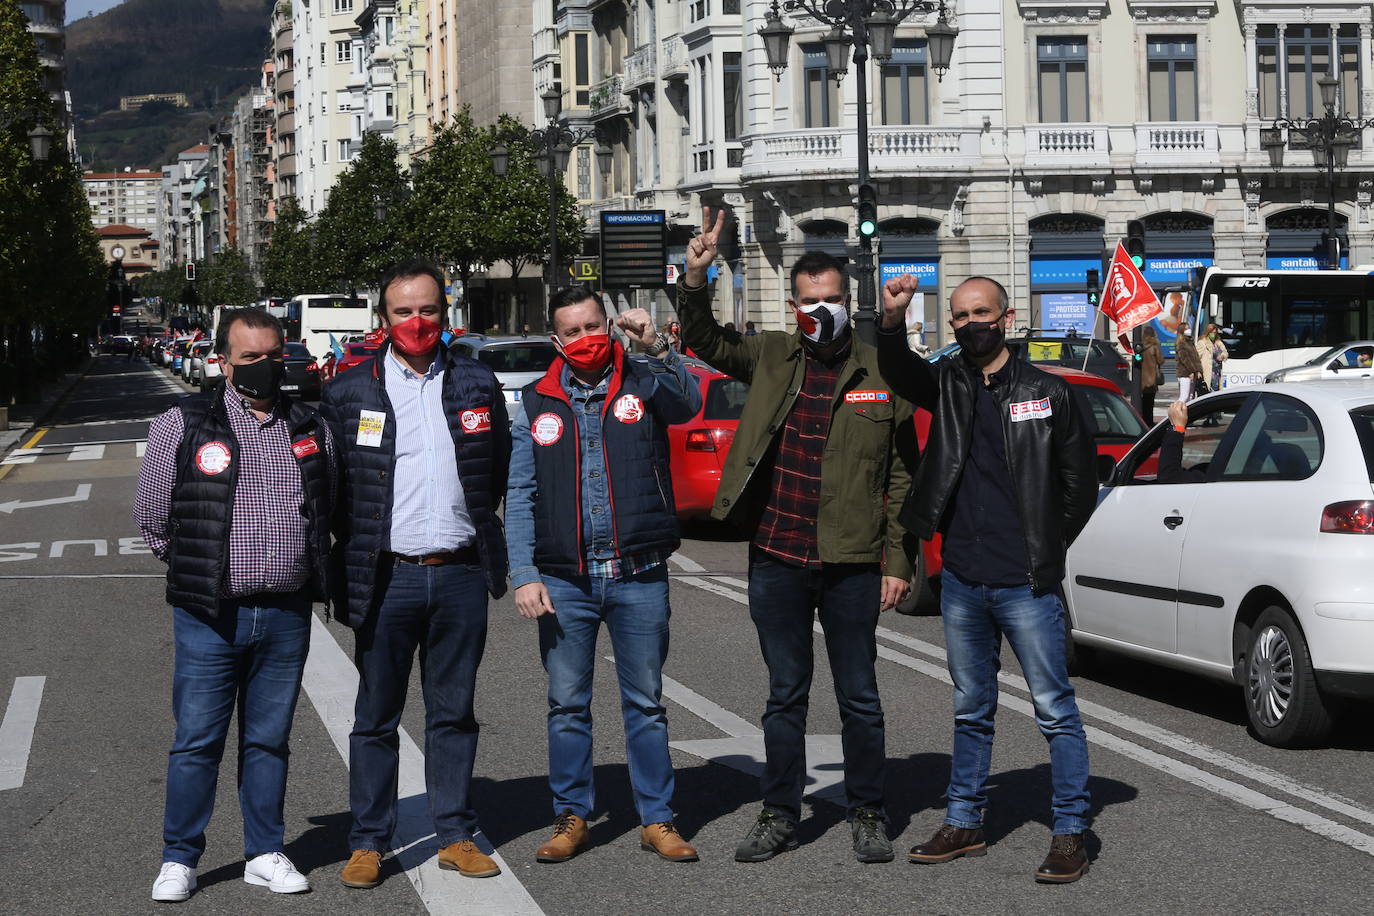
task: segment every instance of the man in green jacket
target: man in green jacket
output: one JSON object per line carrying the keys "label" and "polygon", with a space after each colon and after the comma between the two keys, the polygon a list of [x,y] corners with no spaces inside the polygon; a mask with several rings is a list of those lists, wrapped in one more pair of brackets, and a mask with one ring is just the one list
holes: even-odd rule
{"label": "man in green jacket", "polygon": [[717,493],[712,516],[731,520],[750,534],[749,606],[771,682],[762,722],[766,756],[762,780],[763,810],[736,850],[736,861],[758,862],[795,847],[805,775],[805,734],[813,667],[813,621],[818,610],[841,714],[847,800],[856,857],[862,862],[887,862],[893,858],[884,809],[885,725],[876,679],[876,628],[879,612],[895,606],[906,596],[912,571],[897,516],[909,488],[914,457],[913,406],[895,396],[879,375],[875,348],[855,338],[850,325],[848,279],[840,262],[824,252],[806,252],[792,268],[790,301],[798,326],[792,333],[772,331],[746,336],[717,324],[705,280],[726,218],[722,211],[713,222],[707,208],[701,234],[691,241],[677,302],[683,342],[705,362],[751,385]]}

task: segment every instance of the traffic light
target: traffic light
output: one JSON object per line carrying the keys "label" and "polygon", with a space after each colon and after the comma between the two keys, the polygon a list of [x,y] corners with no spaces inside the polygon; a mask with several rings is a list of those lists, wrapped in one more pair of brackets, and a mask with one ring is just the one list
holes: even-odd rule
{"label": "traffic light", "polygon": [[1096,269],[1090,269],[1086,271],[1086,281],[1085,285],[1089,304],[1095,308],[1099,305],[1101,284],[1100,279],[1100,272]]}
{"label": "traffic light", "polygon": [[1129,221],[1127,227],[1126,250],[1137,270],[1143,268],[1145,256],[1145,235],[1144,228],[1140,221]]}
{"label": "traffic light", "polygon": [[870,183],[863,183],[858,186],[858,235],[863,238],[872,238],[877,234],[878,228],[877,191],[875,186]]}
{"label": "traffic light", "polygon": [[186,265],[186,280],[193,283],[196,279],[196,268],[194,262],[188,262]]}

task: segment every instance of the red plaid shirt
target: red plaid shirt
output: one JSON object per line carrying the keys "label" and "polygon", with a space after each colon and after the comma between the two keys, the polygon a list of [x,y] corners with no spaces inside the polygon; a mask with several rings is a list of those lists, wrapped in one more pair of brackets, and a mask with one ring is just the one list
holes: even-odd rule
{"label": "red plaid shirt", "polygon": [[838,358],[830,366],[805,351],[803,382],[784,424],[773,464],[769,495],[754,541],[756,546],[789,565],[820,567],[816,527],[819,510],[822,456],[828,438],[835,389],[846,358]]}

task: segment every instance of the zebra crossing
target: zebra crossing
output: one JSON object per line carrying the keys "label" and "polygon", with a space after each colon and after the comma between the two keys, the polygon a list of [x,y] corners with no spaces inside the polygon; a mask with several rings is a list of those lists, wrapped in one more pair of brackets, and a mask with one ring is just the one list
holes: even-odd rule
{"label": "zebra crossing", "polygon": [[0,466],[33,464],[41,460],[77,462],[110,459],[142,459],[146,448],[146,439],[125,439],[90,443],[60,444],[14,449],[0,462]]}

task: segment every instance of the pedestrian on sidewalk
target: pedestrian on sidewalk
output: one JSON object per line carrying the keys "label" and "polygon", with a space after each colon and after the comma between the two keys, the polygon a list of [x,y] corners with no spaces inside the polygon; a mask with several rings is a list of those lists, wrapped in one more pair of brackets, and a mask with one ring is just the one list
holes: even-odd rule
{"label": "pedestrian on sidewalk", "polygon": [[338,617],[354,629],[359,685],[349,749],[352,853],[340,877],[347,887],[372,888],[381,882],[381,857],[390,849],[397,820],[398,732],[417,648],[420,657],[425,713],[426,788],[439,848],[439,866],[473,878],[497,876],[500,867],[475,841],[479,828],[470,794],[479,727],[474,708],[475,683],[487,633],[488,598],[505,592],[506,552],[498,510],[505,488],[510,442],[502,388],[490,368],[440,344],[446,316],[442,272],[429,261],[409,261],[391,268],[382,276],[377,311],[389,338],[374,357],[337,376],[324,387],[321,411],[339,443],[343,510],[335,518],[336,557],[342,570],[335,603]]}
{"label": "pedestrian on sidewalk", "polygon": [[946,818],[930,840],[911,849],[908,858],[917,863],[938,863],[987,852],[983,829],[998,690],[997,676],[1002,637],[1008,638],[1030,687],[1036,721],[1049,744],[1053,811],[1050,853],[1034,874],[1039,883],[1066,883],[1078,880],[1089,868],[1082,837],[1089,824],[1088,748],[1065,658],[1065,611],[1060,595],[1066,550],[1091,515],[1097,491],[1092,441],[1065,382],[1010,354],[1004,338],[1014,316],[1004,286],[986,277],[962,281],[951,297],[951,325],[962,355],[933,365],[911,352],[904,339],[904,315],[919,280],[908,273],[885,283],[878,354],[883,377],[898,393],[934,415],[919,476],[900,518],[921,541],[943,534],[941,606],[949,671],[954,685],[954,734]]}
{"label": "pedestrian on sidewalk", "polygon": [[1140,365],[1142,401],[1142,413],[1147,425],[1154,426],[1154,407],[1158,389],[1163,383],[1162,363],[1163,359],[1162,349],[1155,331],[1153,327],[1146,327],[1142,333],[1141,360]]}
{"label": "pedestrian on sidewalk", "polygon": [[1200,393],[1199,383],[1203,378],[1203,368],[1197,345],[1193,338],[1191,327],[1186,324],[1181,324],[1175,342],[1175,356],[1176,374],[1179,384],[1178,400],[1187,402]]}
{"label": "pedestrian on sidewalk", "polygon": [[641,846],[670,861],[697,861],[697,852],[676,830],[672,805],[675,781],[668,745],[667,715],[662,700],[662,667],[668,654],[670,609],[666,559],[680,544],[669,469],[668,425],[689,421],[701,407],[700,388],[645,309],[630,309],[615,323],[646,350],[647,362],[631,361],[621,344],[609,335],[611,324],[600,298],[582,286],[557,291],[549,305],[549,319],[558,356],[541,380],[524,387],[512,427],[513,447],[506,513],[511,577],[518,613],[537,622],[541,657],[548,676],[549,782],[553,797],[553,834],[536,852],[538,862],[565,862],[588,843],[587,819],[594,810],[591,706],[598,633],[604,622],[616,659],[631,786],[641,826]]}
{"label": "pedestrian on sidewalk", "polygon": [[284,806],[291,726],[308,648],[313,603],[328,595],[327,561],[336,463],[333,439],[314,409],[279,392],[283,371],[284,330],[278,319],[257,307],[225,312],[215,343],[228,385],[187,397],[152,421],[134,502],[134,519],[149,549],[168,565],[166,599],[172,607],[175,654],[172,703],[176,729],[167,772],[163,864],[152,890],[152,900],[168,902],[185,901],[194,889],[231,715],[239,707],[239,796],[244,824],[245,881],[283,894],[309,891],[309,883],[284,855]]}
{"label": "pedestrian on sidewalk", "polygon": [[885,722],[876,679],[876,627],[880,611],[895,607],[908,594],[912,570],[897,513],[908,491],[914,454],[913,409],[880,378],[876,350],[852,334],[847,274],[841,264],[826,252],[806,252],[792,265],[790,304],[798,327],[793,332],[767,331],[745,338],[720,327],[714,316],[706,280],[726,219],[722,210],[713,222],[707,208],[700,234],[689,243],[686,270],[677,294],[684,341],[709,364],[751,386],[721,478],[712,516],[731,520],[750,534],[749,606],[771,685],[762,720],[766,759],[762,781],[763,809],[735,850],[736,861],[759,862],[795,847],[806,778],[805,736],[813,669],[813,623],[819,615],[840,711],[847,811],[855,856],[860,862],[886,862],[894,858],[885,813]]}
{"label": "pedestrian on sidewalk", "polygon": [[1204,381],[1209,391],[1218,391],[1221,387],[1223,363],[1230,357],[1225,344],[1221,339],[1219,327],[1214,323],[1209,323],[1205,333],[1197,345],[1198,355]]}

